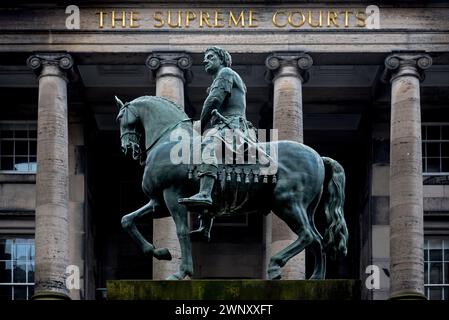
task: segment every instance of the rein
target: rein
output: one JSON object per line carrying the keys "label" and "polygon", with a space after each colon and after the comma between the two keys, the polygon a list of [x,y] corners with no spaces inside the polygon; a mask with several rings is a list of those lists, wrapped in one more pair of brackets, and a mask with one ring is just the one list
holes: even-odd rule
{"label": "rein", "polygon": [[[188,119],[184,119],[180,120],[173,125],[165,129],[153,143],[147,148],[143,151],[138,154],[137,157],[141,158],[141,156],[145,154],[151,150],[154,146],[167,132],[172,130],[173,129],[181,123],[187,121],[191,121],[191,118],[186,118]],[[142,161],[141,164],[143,164]]]}

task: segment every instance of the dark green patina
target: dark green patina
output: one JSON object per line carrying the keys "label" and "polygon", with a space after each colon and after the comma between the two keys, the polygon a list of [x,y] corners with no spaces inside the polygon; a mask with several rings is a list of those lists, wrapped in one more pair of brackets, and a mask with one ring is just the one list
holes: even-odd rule
{"label": "dark green patina", "polygon": [[237,300],[360,300],[360,280],[286,280],[280,281],[258,280],[198,280],[173,282],[169,281],[127,280],[113,280],[107,282],[107,298],[111,300],[227,300],[231,301]]}
{"label": "dark green patina", "polygon": [[[120,128],[122,150],[126,153],[130,148],[135,160],[145,153],[146,159],[142,185],[143,190],[150,200],[145,206],[123,217],[122,226],[138,244],[145,254],[163,260],[171,260],[171,254],[167,248],[157,248],[145,239],[136,226],[136,219],[148,214],[155,218],[173,216],[181,249],[181,261],[178,272],[169,277],[170,280],[180,280],[193,276],[193,268],[189,225],[188,220],[188,206],[192,197],[188,198],[199,189],[211,188],[214,184],[213,203],[193,200],[201,204],[197,209],[200,214],[207,210],[209,215],[269,214],[271,211],[284,221],[298,237],[296,241],[271,257],[268,267],[268,279],[281,279],[281,269],[289,260],[307,247],[315,258],[315,266],[311,279],[324,279],[326,268],[326,253],[337,254],[346,254],[348,234],[343,212],[344,200],[345,176],[343,168],[334,160],[321,156],[311,148],[303,144],[291,141],[278,141],[257,145],[265,150],[277,149],[276,165],[278,169],[271,183],[263,183],[265,179],[255,180],[250,183],[242,183],[239,179],[241,173],[236,173],[233,179],[221,184],[205,181],[203,177],[209,174],[193,175],[190,180],[191,164],[184,163],[174,164],[171,152],[179,145],[179,141],[174,141],[171,134],[176,130],[187,134],[189,143],[188,149],[193,150],[192,144],[194,133],[191,121],[180,107],[171,101],[160,97],[144,96],[124,104],[116,97],[119,109],[118,120]],[[226,106],[229,101],[233,101],[233,86],[242,87],[241,79],[230,68],[225,66],[220,55],[211,55],[208,49],[209,58],[204,61],[214,60],[218,71],[229,69],[223,79],[229,83],[214,83],[212,93],[220,98],[208,96],[212,101],[204,113],[213,115],[213,110],[218,110],[228,118],[232,115],[226,112]],[[314,215],[317,208],[323,208],[327,223],[323,238],[314,225]],[[241,205],[232,207],[226,205],[242,198]],[[142,128],[145,141],[145,148],[140,147]],[[240,165],[239,172],[244,172],[246,165]],[[210,117],[202,116],[201,120],[207,122]],[[205,69],[210,68],[209,61]],[[244,92],[238,89],[237,94]]]}

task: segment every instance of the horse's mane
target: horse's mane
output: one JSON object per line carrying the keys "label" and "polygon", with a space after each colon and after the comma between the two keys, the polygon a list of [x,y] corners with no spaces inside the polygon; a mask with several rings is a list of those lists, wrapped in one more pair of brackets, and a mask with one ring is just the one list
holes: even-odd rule
{"label": "horse's mane", "polygon": [[183,108],[176,103],[169,99],[164,97],[158,96],[142,96],[137,98],[132,102],[143,102],[140,100],[158,100],[162,102],[166,102],[168,106],[169,106],[178,112],[179,112],[188,117]]}

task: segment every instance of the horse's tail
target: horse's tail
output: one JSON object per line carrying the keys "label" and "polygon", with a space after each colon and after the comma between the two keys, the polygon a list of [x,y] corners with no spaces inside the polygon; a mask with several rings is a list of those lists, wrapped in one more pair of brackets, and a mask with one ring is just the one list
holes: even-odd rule
{"label": "horse's tail", "polygon": [[334,258],[339,254],[347,255],[348,229],[344,217],[345,185],[345,173],[343,167],[336,161],[327,157],[322,157],[325,167],[324,191],[322,201],[323,201],[326,218],[328,224],[324,234],[324,247]]}

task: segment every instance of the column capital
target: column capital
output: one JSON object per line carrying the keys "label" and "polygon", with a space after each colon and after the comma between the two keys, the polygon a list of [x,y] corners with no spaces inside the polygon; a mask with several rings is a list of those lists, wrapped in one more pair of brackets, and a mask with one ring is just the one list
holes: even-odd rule
{"label": "column capital", "polygon": [[61,77],[68,81],[68,77],[69,79],[75,78],[75,74],[73,69],[74,61],[70,54],[64,53],[36,53],[27,58],[27,66],[31,68],[35,73],[39,77],[51,75]]}
{"label": "column capital", "polygon": [[[152,52],[147,58],[145,64],[152,72],[153,77],[154,75],[161,76],[157,74],[161,67],[166,66],[171,66],[179,68],[182,72],[186,80],[190,80],[191,76],[190,70],[189,70],[193,62],[191,56],[184,52]],[[174,75],[179,76],[180,75]]]}
{"label": "column capital", "polygon": [[269,71],[267,75],[267,80],[272,80],[275,78],[288,75],[293,76],[300,76],[304,84],[309,78],[309,74],[308,69],[310,69],[313,64],[313,59],[309,54],[301,52],[274,52],[267,57],[265,61],[265,65]]}
{"label": "column capital", "polygon": [[399,77],[406,76],[412,76],[416,77],[421,81],[423,81],[425,77],[424,72],[427,69],[432,65],[432,58],[427,54],[423,52],[404,52],[402,53],[394,53],[389,55],[385,60],[385,69],[382,77],[383,81],[392,81]]}

